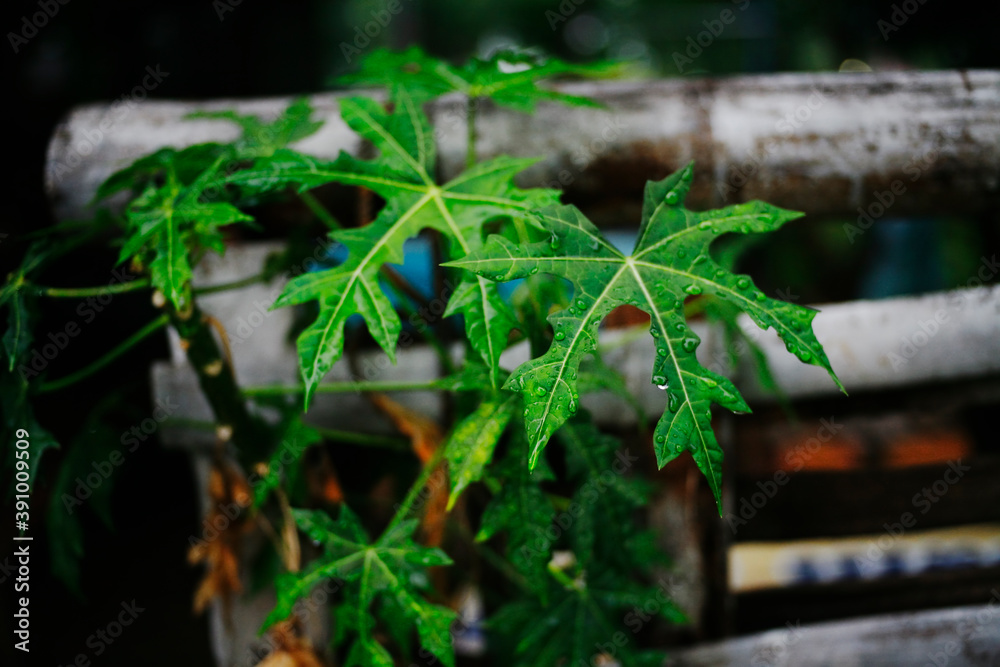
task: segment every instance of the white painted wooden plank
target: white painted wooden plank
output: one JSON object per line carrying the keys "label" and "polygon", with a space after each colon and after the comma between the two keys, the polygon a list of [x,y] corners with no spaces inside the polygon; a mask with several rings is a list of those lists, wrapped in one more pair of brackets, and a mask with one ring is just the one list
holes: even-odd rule
{"label": "white painted wooden plank", "polygon": [[[810,213],[850,213],[872,201],[873,192],[901,179],[908,191],[893,204],[893,214],[990,210],[1000,201],[1000,71],[829,73],[563,84],[564,91],[596,97],[607,106],[604,110],[542,104],[533,117],[485,105],[479,113],[480,157],[504,154],[544,158],[523,179],[527,185],[563,180],[593,201],[621,194],[622,187],[639,187],[647,178],[659,178],[693,158],[700,164],[690,202],[699,207],[756,198]],[[288,98],[196,102],[146,101],[124,109],[120,105],[94,104],[73,110],[54,134],[48,150],[47,187],[59,217],[81,217],[98,184],[115,169],[162,146],[180,146],[235,137],[235,126],[224,121],[182,119],[191,111],[228,109],[274,117],[289,102]],[[333,158],[341,149],[357,154],[361,144],[339,117],[338,94],[318,94],[310,97],[325,127],[296,146],[318,157]],[[430,108],[437,127],[443,176],[450,177],[462,167],[465,151],[464,108],[454,96],[434,102]]]}
{"label": "white painted wooden plank", "polygon": [[664,667],[894,667],[902,666],[926,667],[994,667],[1000,664],[1000,592],[994,591],[994,597],[987,605],[881,616],[804,626],[791,619],[785,628],[674,653],[665,663]]}

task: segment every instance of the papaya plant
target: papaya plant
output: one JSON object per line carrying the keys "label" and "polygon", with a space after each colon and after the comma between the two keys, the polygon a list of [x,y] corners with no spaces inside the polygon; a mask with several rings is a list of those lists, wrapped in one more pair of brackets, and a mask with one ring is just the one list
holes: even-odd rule
{"label": "papaya plant", "polygon": [[[801,214],[756,201],[698,213],[684,207],[695,165],[647,183],[635,249],[625,255],[555,189],[518,187],[514,179],[537,160],[500,156],[479,160],[476,149],[476,111],[484,100],[525,113],[541,103],[599,106],[594,102],[544,86],[546,80],[559,75],[602,76],[616,72],[617,65],[578,66],[526,52],[504,52],[457,67],[414,50],[373,52],[347,81],[384,88],[383,97],[341,96],[343,121],[368,143],[368,159],[342,152],[335,160],[319,160],[288,147],[319,128],[307,101],[298,100],[273,122],[229,112],[197,115],[236,124],[243,132],[234,142],[162,149],[111,175],[96,192],[98,202],[127,191],[129,198],[121,213],[104,212],[90,225],[59,226],[34,246],[0,292],[8,320],[2,343],[8,366],[0,391],[7,430],[29,425],[34,469],[44,449],[58,446],[31,414],[31,397],[60,390],[100,369],[138,341],[168,326],[175,328],[214,414],[215,454],[208,496],[219,506],[236,502],[244,511],[218,538],[192,540],[191,561],[206,565],[195,608],[241,593],[240,549],[246,535],[260,531],[278,571],[266,578],[278,601],[262,627],[275,649],[262,665],[295,654],[300,663],[389,667],[418,660],[456,665],[453,638],[479,629],[457,613],[453,595],[463,583],[486,588],[488,652],[494,664],[537,666],[592,664],[600,657],[626,665],[659,665],[662,655],[633,641],[610,644],[627,613],[650,598],[654,573],[668,564],[637,514],[651,499],[651,486],[629,468],[618,439],[598,430],[580,395],[612,390],[641,410],[618,373],[601,361],[598,345],[601,322],[623,304],[646,312],[657,355],[649,361],[650,381],[665,393],[652,438],[658,467],[689,452],[721,508],[723,456],[712,429],[712,405],[743,413],[750,409],[731,380],[702,366],[696,355],[700,340],[688,321],[694,311],[706,311],[730,325],[744,312],[761,328],[773,328],[799,360],[825,368],[840,385],[811,326],[817,311],[771,298],[711,253],[712,242],[724,235],[770,233]],[[250,279],[206,289],[191,284],[194,267],[207,252],[225,253],[226,230],[253,225],[257,205],[293,195],[327,230],[340,258],[289,279],[273,308],[300,307],[305,318],[297,333],[300,385],[241,387],[232,375],[225,333],[199,306],[200,294],[273,280],[295,262],[295,244]],[[40,299],[146,290],[162,314],[105,356],[80,371],[54,380],[32,368],[28,357]],[[402,338],[421,339],[440,356],[442,375],[424,382],[324,381],[336,363],[353,361],[358,315],[372,342],[393,362]],[[410,489],[385,517],[362,492],[340,482],[325,451],[332,445],[396,448],[391,457],[413,463]],[[37,284],[42,268],[97,233],[110,234],[120,246],[118,263],[136,274],[131,281],[105,288],[55,288]],[[363,391],[410,442],[355,432],[350,424],[336,431],[310,425],[309,413],[317,393]],[[392,268],[405,260],[405,242],[422,234],[435,245],[436,271],[454,285],[439,321],[400,317],[425,305],[425,295]],[[439,182],[436,136],[424,105],[445,93],[466,96],[466,169],[446,182]],[[356,190],[360,210],[379,197],[381,207],[354,226],[343,226],[312,191],[333,182]],[[59,503],[50,509],[57,571],[73,584],[80,529]],[[329,646],[309,646],[301,630],[311,590],[330,585],[333,627]],[[438,425],[380,392],[434,389],[451,395],[450,422]],[[87,464],[85,436],[65,458],[54,495],[74,477],[70,466]],[[519,342],[530,348],[530,360],[506,369],[500,355]],[[657,607],[664,623],[684,622],[682,610],[667,601]],[[457,338],[464,353],[457,363],[447,346]],[[512,295],[501,292],[500,283],[518,280]]]}

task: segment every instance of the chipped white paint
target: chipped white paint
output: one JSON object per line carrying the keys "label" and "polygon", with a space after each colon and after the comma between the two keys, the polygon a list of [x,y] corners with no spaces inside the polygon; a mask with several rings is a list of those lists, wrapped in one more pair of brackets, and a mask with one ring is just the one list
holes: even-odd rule
{"label": "chipped white paint", "polygon": [[[906,165],[938,148],[942,152],[929,171],[938,179],[938,192],[932,192],[933,176],[908,185],[907,197],[897,204],[897,211],[940,212],[958,207],[979,211],[995,207],[1000,199],[1000,71],[911,72],[794,74],[724,78],[564,84],[560,89],[601,100],[606,109],[572,108],[543,103],[532,116],[484,105],[479,112],[479,155],[542,156],[542,161],[523,176],[524,184],[547,184],[567,175],[575,187],[596,197],[612,195],[621,184],[607,180],[634,165],[646,171],[629,175],[640,187],[645,178],[658,177],[690,159],[698,159],[715,181],[693,195],[699,205],[721,203],[720,189],[749,158],[762,155],[762,166],[750,173],[746,188],[732,199],[754,197],[813,213],[849,213],[870,199],[872,186],[904,177]],[[183,146],[202,141],[232,139],[235,128],[225,121],[182,120],[190,111],[229,108],[273,117],[290,101],[286,98],[200,102],[143,102],[102,134],[92,150],[86,151],[87,140],[111,115],[110,105],[91,105],[74,110],[56,132],[49,147],[47,183],[59,217],[80,216],[98,184],[116,168],[163,145]],[[302,151],[323,158],[333,158],[342,149],[356,154],[362,145],[339,117],[336,93],[311,97],[325,128],[297,145]],[[447,178],[462,168],[465,150],[465,109],[455,96],[441,99],[429,107],[438,131],[442,172]]]}
{"label": "chipped white paint", "polygon": [[886,615],[804,626],[793,620],[785,628],[675,652],[665,661],[664,667],[784,667],[895,667],[901,665],[947,665],[951,667],[987,667],[1000,664],[1000,593],[988,604],[942,610]]}

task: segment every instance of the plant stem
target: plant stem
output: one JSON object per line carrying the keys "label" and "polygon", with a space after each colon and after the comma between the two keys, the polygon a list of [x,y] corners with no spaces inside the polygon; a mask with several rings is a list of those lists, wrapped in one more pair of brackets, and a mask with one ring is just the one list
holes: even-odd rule
{"label": "plant stem", "polygon": [[207,286],[192,287],[192,293],[196,295],[202,295],[238,289],[265,281],[265,274],[261,273],[231,282]]}
{"label": "plant stem", "polygon": [[116,294],[128,292],[150,287],[151,283],[149,279],[143,278],[125,282],[95,287],[73,288],[59,288],[31,285],[30,289],[37,294],[58,298],[82,298],[112,294]]}
{"label": "plant stem", "polygon": [[466,169],[470,168],[476,164],[476,132],[475,128],[476,116],[476,108],[478,104],[478,98],[469,96],[467,99],[467,140]]}
{"label": "plant stem", "polygon": [[231,430],[230,438],[240,452],[242,464],[249,465],[267,456],[273,441],[271,429],[260,417],[250,412],[244,395],[236,382],[233,374],[224,368],[226,362],[207,320],[193,299],[189,312],[179,312],[168,304],[167,313],[172,324],[181,338],[189,361],[198,378],[200,387],[212,410],[214,416],[220,426],[228,426]]}
{"label": "plant stem", "polygon": [[445,457],[450,440],[444,440],[424,466],[420,474],[410,489],[403,501],[398,507],[397,511],[383,533],[387,534],[408,516],[418,496]]}
{"label": "plant stem", "polygon": [[309,191],[299,192],[298,196],[303,203],[311,210],[316,217],[332,230],[337,230],[342,229],[342,225],[329,212]]}
{"label": "plant stem", "polygon": [[[429,381],[363,381],[321,384],[316,387],[316,393],[379,392],[398,391],[431,391],[444,388],[443,378]],[[304,388],[299,385],[257,385],[243,388],[243,393],[248,396],[265,396],[304,393]]]}
{"label": "plant stem", "polygon": [[43,383],[39,388],[39,393],[45,393],[58,390],[77,382],[96,372],[133,347],[145,338],[166,325],[169,321],[167,316],[163,315],[148,324],[102,357],[76,372],[54,381]]}
{"label": "plant stem", "polygon": [[387,448],[402,451],[410,449],[409,439],[404,438],[346,431],[328,428],[313,427],[314,429],[327,439],[341,442]]}

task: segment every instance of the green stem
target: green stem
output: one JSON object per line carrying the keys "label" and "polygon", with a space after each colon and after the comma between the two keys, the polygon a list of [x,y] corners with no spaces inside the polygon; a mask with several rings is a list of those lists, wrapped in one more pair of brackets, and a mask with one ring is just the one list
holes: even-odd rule
{"label": "green stem", "polygon": [[58,298],[82,298],[124,293],[150,287],[151,283],[149,279],[143,278],[121,283],[111,284],[106,286],[77,288],[59,288],[30,285],[30,289],[37,294]]}
{"label": "green stem", "polygon": [[476,109],[478,98],[474,97],[467,97],[467,140],[466,169],[470,168],[476,164],[476,132],[475,128],[476,116]]}
{"label": "green stem", "polygon": [[260,273],[249,277],[234,281],[215,285],[194,287],[192,289],[192,293],[196,295],[202,295],[238,289],[265,281],[266,277],[264,273]]}
{"label": "green stem", "polygon": [[248,466],[266,457],[270,450],[273,439],[272,430],[262,418],[249,410],[247,402],[231,371],[226,365],[226,359],[213,331],[197,304],[193,300],[189,311],[179,312],[170,305],[166,306],[170,322],[184,343],[187,358],[198,379],[201,390],[208,402],[217,423],[231,428],[230,438],[239,453],[241,463]]}
{"label": "green stem", "polygon": [[[450,374],[454,373],[455,369],[447,350],[437,336],[432,332],[418,334],[430,345],[437,355],[445,373]],[[408,283],[398,284],[390,280],[385,284],[399,299],[399,310],[408,318],[418,312],[406,305],[406,300],[411,299],[416,301],[420,294],[410,294],[404,286]],[[421,305],[426,307],[427,303],[425,300]],[[383,267],[383,273],[390,268]],[[391,278],[392,274],[387,274]]]}
{"label": "green stem", "polygon": [[387,448],[401,451],[410,449],[410,444],[408,439],[390,436],[385,436],[370,434],[346,431],[328,428],[323,428],[312,426],[315,430],[328,439],[341,442]]}
{"label": "green stem", "polygon": [[342,229],[342,225],[329,212],[309,191],[297,193],[300,199],[313,213],[316,217],[320,220],[329,228],[333,230],[337,230]]}
{"label": "green stem", "polygon": [[401,504],[399,505],[396,513],[383,533],[387,534],[408,516],[418,496],[444,458],[450,441],[446,439],[438,448],[424,466],[421,472]]}
{"label": "green stem", "polygon": [[[363,381],[321,384],[316,387],[316,393],[381,392],[398,391],[430,391],[444,388],[444,378],[428,381]],[[248,396],[267,396],[304,393],[304,388],[300,385],[257,385],[243,388],[243,393]]]}
{"label": "green stem", "polygon": [[[386,436],[346,431],[335,429],[310,426],[328,440],[380,447],[402,451],[410,449],[410,443],[408,439],[400,437]],[[175,427],[182,428],[192,428],[211,431],[217,427],[216,422],[171,417],[170,424]]]}
{"label": "green stem", "polygon": [[164,315],[148,324],[102,357],[91,364],[76,372],[54,381],[43,383],[39,388],[39,393],[45,393],[58,390],[77,382],[96,372],[107,365],[144,339],[161,328],[167,325],[169,318]]}

